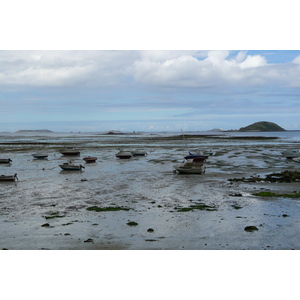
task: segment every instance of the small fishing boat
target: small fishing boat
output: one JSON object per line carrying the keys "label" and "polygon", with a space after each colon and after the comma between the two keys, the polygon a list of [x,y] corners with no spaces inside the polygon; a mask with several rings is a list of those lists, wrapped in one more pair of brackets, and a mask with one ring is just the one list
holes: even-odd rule
{"label": "small fishing boat", "polygon": [[196,162],[197,161],[201,162],[199,161],[205,161],[208,157],[208,155],[204,155],[203,153],[194,153],[196,154],[189,152],[189,155],[188,155],[184,157],[187,160],[192,159]]}
{"label": "small fishing boat", "polygon": [[128,159],[132,157],[133,156],[131,152],[127,151],[120,150],[116,155],[116,157],[117,157],[121,159]]}
{"label": "small fishing boat", "polygon": [[1,175],[0,177],[0,181],[13,181],[18,180],[16,172],[14,175],[7,175],[9,176],[5,175]]}
{"label": "small fishing boat", "polygon": [[85,167],[80,164],[81,165],[73,165],[70,161],[69,163],[65,163],[61,165],[59,165],[61,169],[66,170],[79,170],[79,171],[83,168]]}
{"label": "small fishing boat", "polygon": [[86,163],[91,163],[96,162],[97,158],[98,157],[91,157],[89,156],[82,159],[85,160]]}
{"label": "small fishing boat", "polygon": [[207,156],[211,156],[215,155],[215,152],[211,150],[207,151],[202,151],[203,155]]}
{"label": "small fishing boat", "polygon": [[8,164],[12,162],[13,161],[9,158],[7,159],[0,159],[0,163],[8,163]]}
{"label": "small fishing boat", "polygon": [[142,150],[134,150],[136,151],[131,151],[131,154],[134,156],[143,156],[147,155],[147,152]]}
{"label": "small fishing boat", "polygon": [[300,163],[300,157],[294,157],[296,158],[292,158],[292,160],[298,163]]}
{"label": "small fishing boat", "polygon": [[60,152],[62,155],[69,156],[73,156],[80,155],[80,151],[79,151],[75,149],[70,147],[71,148],[66,148],[61,150]]}
{"label": "small fishing boat", "polygon": [[38,153],[33,154],[31,155],[36,159],[43,159],[48,158],[48,154]]}
{"label": "small fishing boat", "polygon": [[206,166],[204,162],[198,162],[191,159],[189,159],[185,162],[180,164],[177,164],[173,166],[176,171],[183,174],[204,174],[205,172]]}
{"label": "small fishing boat", "polygon": [[295,149],[296,150],[290,150],[282,152],[283,157],[284,156],[288,159],[297,158],[295,157],[300,157],[300,151]]}

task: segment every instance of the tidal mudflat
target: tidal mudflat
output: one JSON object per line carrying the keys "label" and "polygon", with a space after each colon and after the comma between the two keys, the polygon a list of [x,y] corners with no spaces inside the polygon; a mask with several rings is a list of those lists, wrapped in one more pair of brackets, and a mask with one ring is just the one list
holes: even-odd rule
{"label": "tidal mudflat", "polygon": [[[300,191],[300,182],[275,182],[259,180],[246,180],[252,178],[262,178],[268,174],[286,171],[298,171],[300,164],[282,157],[281,152],[287,149],[299,148],[300,138],[283,133],[279,136],[247,136],[187,134],[184,142],[180,134],[145,134],[123,135],[81,134],[51,134],[41,135],[0,135],[0,158],[10,158],[13,163],[0,165],[0,174],[8,175],[17,173],[19,180],[15,182],[0,182],[0,249],[19,250],[82,250],[86,249],[167,250],[225,250],[300,249],[300,200],[297,195]],[[212,150],[217,152],[207,160],[206,173],[202,175],[192,174],[188,175],[174,173],[173,165],[182,161],[187,153],[186,142],[189,149]],[[130,159],[119,159],[114,156],[120,149],[129,150],[142,149],[147,151],[147,156],[137,156]],[[82,171],[62,171],[58,165],[69,160],[86,166]],[[66,146],[80,149],[80,156],[68,158],[61,155],[58,150]],[[34,152],[48,152],[48,159],[38,160],[31,157]],[[94,163],[84,163],[85,156],[95,156],[99,159]]]}

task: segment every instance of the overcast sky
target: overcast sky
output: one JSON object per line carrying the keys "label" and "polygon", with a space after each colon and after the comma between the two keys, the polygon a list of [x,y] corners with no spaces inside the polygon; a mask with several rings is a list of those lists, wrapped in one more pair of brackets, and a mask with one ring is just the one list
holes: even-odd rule
{"label": "overcast sky", "polygon": [[[219,21],[214,28],[208,23],[212,20],[199,15],[199,11],[188,6],[183,7],[173,1],[172,12],[168,15],[171,23],[166,23],[164,11],[168,11],[171,7],[166,5],[162,11],[148,5],[145,17],[148,26],[142,26],[143,15],[126,15],[127,21],[133,19],[133,23],[123,22],[121,11],[128,8],[121,3],[117,12],[113,3],[103,9],[117,13],[119,23],[113,27],[111,18],[108,19],[104,13],[97,19],[99,11],[89,9],[82,22],[78,22],[78,14],[83,15],[89,6],[73,6],[69,24],[62,14],[56,14],[55,23],[51,16],[55,11],[55,0],[47,9],[48,14],[38,16],[38,22],[29,23],[30,17],[19,14],[24,19],[7,38],[8,46],[1,49],[16,49],[0,51],[0,131],[15,131],[21,129],[47,129],[55,131],[103,131],[110,130],[133,131],[153,131],[208,130],[216,128],[229,129],[237,129],[258,121],[267,121],[274,122],[286,129],[300,129],[299,107],[300,103],[300,50],[290,50],[253,50],[215,50],[203,50],[204,49],[230,49],[225,41],[234,35],[234,40],[240,42],[231,49],[243,48],[253,35],[263,44],[255,49],[265,49],[265,41],[274,37],[269,27],[265,29],[260,27],[263,37],[256,32],[252,22],[251,28],[243,25],[243,20],[249,21],[245,15],[234,14],[238,17],[240,23],[230,23],[230,15],[226,15],[226,22],[222,21],[220,10],[215,11]],[[253,6],[247,9],[247,16],[255,14],[255,23],[265,22],[264,16],[261,10],[257,11],[255,0]],[[94,41],[106,41],[105,46],[97,44],[96,49],[121,49],[119,50],[68,50],[72,49],[94,49],[84,38],[87,34]],[[285,32],[281,30],[282,26],[277,22],[276,38],[280,45],[284,44],[284,39],[291,30]],[[166,44],[168,40],[176,40],[181,46],[171,45],[169,50],[130,50],[134,49],[168,49]],[[180,50],[196,44],[187,43],[186,36],[197,42],[196,47],[189,48],[202,50]],[[189,11],[183,22],[177,22],[179,14],[185,10]],[[102,26],[96,26],[93,22],[105,19],[105,32]],[[77,44],[66,47],[64,42],[69,39],[76,40]],[[59,51],[52,50],[50,37],[57,41],[53,49],[68,49]],[[202,43],[208,39],[218,40],[218,47],[213,43]],[[124,44],[129,37],[139,44]],[[11,40],[19,42],[18,47],[9,47]],[[228,8],[233,1],[228,1],[225,7],[222,3],[219,9]],[[12,21],[5,13],[3,24]],[[128,1],[141,10],[137,1]],[[55,25],[58,35],[50,35]],[[89,24],[89,30],[85,31],[82,24]],[[45,27],[38,26],[42,21],[45,17]],[[30,36],[34,43],[25,44]],[[154,46],[149,43],[150,37],[155,40]],[[71,23],[76,32],[76,36],[70,29]],[[187,31],[182,23],[190,24]],[[37,51],[17,49],[45,49]],[[115,47],[113,41],[117,40],[119,47]],[[289,20],[294,20],[292,10]],[[9,2],[10,9],[14,8],[13,3]],[[205,21],[205,27],[200,24],[201,20]],[[166,25],[172,24],[174,31]],[[127,34],[134,31],[134,37]],[[154,12],[158,13],[153,21]],[[157,35],[149,35],[150,31]],[[264,35],[268,29],[268,36]]]}

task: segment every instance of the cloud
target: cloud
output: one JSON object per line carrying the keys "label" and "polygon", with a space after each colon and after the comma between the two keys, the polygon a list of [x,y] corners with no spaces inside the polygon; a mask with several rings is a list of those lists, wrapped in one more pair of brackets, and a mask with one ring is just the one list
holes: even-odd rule
{"label": "cloud", "polygon": [[0,86],[69,86],[116,87],[132,85],[141,86],[147,86],[158,90],[162,88],[202,88],[213,87],[216,92],[222,92],[226,89],[233,88],[262,87],[267,86],[300,87],[300,55],[288,63],[269,64],[263,55],[250,55],[245,51],[239,51],[234,58],[231,51],[173,51],[97,51],[92,51],[0,51]]}

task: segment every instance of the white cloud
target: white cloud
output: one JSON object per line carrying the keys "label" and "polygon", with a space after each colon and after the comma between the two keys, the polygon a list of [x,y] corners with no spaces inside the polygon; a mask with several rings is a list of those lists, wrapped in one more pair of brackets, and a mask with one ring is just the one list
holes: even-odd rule
{"label": "white cloud", "polygon": [[255,68],[268,65],[267,64],[267,62],[265,58],[259,55],[256,55],[252,56],[250,55],[246,57],[246,59],[239,64],[240,68],[244,69],[251,68]]}
{"label": "white cloud", "polygon": [[298,64],[300,64],[300,55],[296,57],[293,61],[293,63]]}
{"label": "white cloud", "polygon": [[133,79],[136,84],[150,85],[156,88],[165,87],[174,87],[178,88],[187,87],[242,87],[270,85],[300,87],[300,56],[294,59],[292,63],[278,64],[268,64],[266,58],[260,55],[248,55],[246,51],[240,51],[234,58],[230,57],[230,51],[172,51],[94,51],[0,51],[0,85],[51,86],[114,86],[125,85]]}

